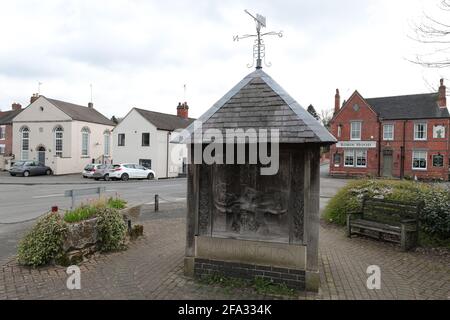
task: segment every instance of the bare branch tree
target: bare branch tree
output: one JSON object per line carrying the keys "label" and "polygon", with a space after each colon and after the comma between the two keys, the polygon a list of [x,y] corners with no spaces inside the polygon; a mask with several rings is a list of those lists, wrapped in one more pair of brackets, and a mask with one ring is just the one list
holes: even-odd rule
{"label": "bare branch tree", "polygon": [[330,123],[333,117],[333,110],[329,109],[330,110],[321,110],[320,119],[323,126],[329,130],[330,128]]}
{"label": "bare branch tree", "polygon": [[413,24],[414,36],[410,36],[411,39],[423,44],[430,45],[431,49],[429,53],[416,55],[415,60],[409,60],[410,62],[421,65],[428,68],[445,68],[450,67],[450,23],[443,22],[443,19],[448,19],[450,22],[450,0],[440,0],[439,9],[444,12],[445,18],[435,18],[423,12],[423,20],[418,24]]}

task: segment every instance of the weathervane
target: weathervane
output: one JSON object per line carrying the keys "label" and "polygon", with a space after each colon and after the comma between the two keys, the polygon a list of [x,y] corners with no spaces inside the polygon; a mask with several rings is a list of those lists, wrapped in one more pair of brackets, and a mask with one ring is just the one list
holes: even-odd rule
{"label": "weathervane", "polygon": [[[264,42],[262,38],[263,36],[272,35],[276,35],[282,38],[283,34],[283,31],[277,32],[273,32],[261,33],[261,28],[266,28],[266,18],[258,13],[255,18],[249,11],[245,10],[244,11],[253,18],[256,23],[256,27],[257,35],[252,35],[234,36],[233,39],[235,41],[252,37],[256,37],[257,38],[254,43],[253,56],[256,61],[256,69],[262,69],[262,58],[266,66],[270,67],[272,63],[266,63],[265,58],[265,46]],[[253,64],[248,64],[249,69],[254,66],[254,61],[253,60]]]}

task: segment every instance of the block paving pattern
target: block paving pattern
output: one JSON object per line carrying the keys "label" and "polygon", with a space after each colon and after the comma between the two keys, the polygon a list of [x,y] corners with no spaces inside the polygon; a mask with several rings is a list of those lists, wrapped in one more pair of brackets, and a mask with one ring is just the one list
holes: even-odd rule
{"label": "block paving pattern", "polygon": [[[227,289],[217,286],[207,286],[183,276],[183,261],[185,238],[185,219],[181,218],[149,220],[144,223],[145,236],[130,245],[127,251],[108,254],[97,255],[80,265],[82,289],[69,291],[66,286],[67,275],[65,268],[53,266],[37,269],[19,266],[14,258],[0,266],[0,299],[225,299],[274,299],[287,298],[259,295],[251,289]],[[362,238],[347,239],[342,228],[321,224],[320,255],[321,287],[318,294],[300,293],[294,298],[303,299],[439,299],[443,300],[450,299],[450,255],[418,251],[405,253],[393,245]],[[367,275],[366,270],[369,265],[378,265],[381,269],[382,282],[380,290],[368,290],[366,286]]]}

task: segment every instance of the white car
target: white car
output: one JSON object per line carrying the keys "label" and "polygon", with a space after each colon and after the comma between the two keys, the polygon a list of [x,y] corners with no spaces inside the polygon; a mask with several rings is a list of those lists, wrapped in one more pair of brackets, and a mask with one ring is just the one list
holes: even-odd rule
{"label": "white car", "polygon": [[131,163],[126,163],[124,164],[113,165],[113,167],[109,174],[109,178],[114,179],[119,179],[123,181],[126,181],[130,179],[147,179],[151,180],[156,178],[155,172],[152,170],[140,165]]}
{"label": "white car", "polygon": [[101,165],[102,164],[87,164],[82,173],[83,178],[92,178],[96,171]]}

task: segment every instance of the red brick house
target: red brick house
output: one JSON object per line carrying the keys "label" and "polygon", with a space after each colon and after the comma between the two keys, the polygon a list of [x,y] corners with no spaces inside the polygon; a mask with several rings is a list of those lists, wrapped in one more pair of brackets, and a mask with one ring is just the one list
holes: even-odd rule
{"label": "red brick house", "polygon": [[13,102],[11,111],[0,111],[0,156],[8,157],[12,154],[12,139],[13,141],[12,132],[12,121],[22,110],[22,106]]}
{"label": "red brick house", "polygon": [[438,93],[422,94],[365,99],[357,90],[340,108],[340,97],[338,89],[335,98],[335,111],[330,130],[339,142],[331,148],[330,175],[356,176],[367,176],[430,179],[436,179],[449,180],[450,160],[450,141],[449,137],[450,123],[450,116],[446,102],[446,89],[442,79]]}

